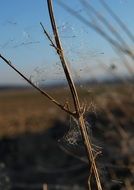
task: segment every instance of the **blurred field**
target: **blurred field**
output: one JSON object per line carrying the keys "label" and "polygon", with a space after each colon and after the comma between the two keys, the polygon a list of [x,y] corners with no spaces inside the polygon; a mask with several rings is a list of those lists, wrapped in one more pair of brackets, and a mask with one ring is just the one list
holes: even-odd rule
{"label": "blurred field", "polygon": [[[50,102],[44,97],[34,90],[30,89],[28,90],[17,90],[1,91],[0,94],[0,135],[1,137],[5,136],[9,136],[21,134],[27,132],[37,132],[45,129],[51,126],[55,119],[65,119],[65,114],[58,108]],[[132,122],[133,120],[134,109],[133,108],[134,104],[133,99],[133,86],[115,85],[100,85],[96,86],[86,87],[79,89],[79,94],[82,101],[86,104],[90,111],[92,111],[92,107],[94,107],[94,111],[96,111],[96,114],[102,112],[102,118],[104,113],[105,113],[106,118],[115,117],[118,122]],[[63,88],[62,89],[58,88],[50,91],[49,93],[63,104],[68,101],[71,107],[70,95],[67,89]],[[90,110],[90,106],[92,103],[91,110]],[[122,113],[123,117],[120,116]]]}
{"label": "blurred field", "polygon": [[[82,184],[87,180],[88,169],[86,163],[80,163],[74,158],[59,150],[57,142],[59,133],[61,135],[60,130],[64,128],[68,121],[65,113],[51,103],[44,97],[32,89],[25,90],[18,90],[0,91],[0,135],[1,139],[0,144],[1,151],[0,155],[1,157],[0,161],[5,163],[12,183],[15,184],[17,178],[17,182],[31,184],[37,182],[52,184],[58,183],[65,184],[75,183]],[[92,129],[92,134],[97,145],[102,147],[102,155],[100,161],[102,176],[105,189],[125,189],[129,190],[134,189],[134,137],[133,139],[134,131],[134,95],[133,97],[134,88],[132,84],[127,85],[115,84],[103,84],[99,85],[86,86],[80,89],[79,90],[80,97],[87,106],[87,112],[85,115],[87,121],[94,120],[95,124]],[[70,95],[65,87],[52,90],[48,92],[64,104],[66,101],[70,102],[70,108],[71,106]],[[77,175],[64,171],[62,176],[57,173],[55,178],[51,172],[54,168],[64,168],[73,167],[76,165],[83,164],[83,170],[79,169],[76,169]],[[49,176],[45,173],[39,172],[38,167],[42,168],[47,166],[51,168]],[[32,174],[33,179],[25,178],[27,171],[29,176]],[[11,171],[19,172],[20,176],[16,173],[12,173]],[[71,177],[72,182],[66,180]],[[15,189],[27,189],[25,188],[19,188],[19,186]],[[33,155],[31,159],[31,154]],[[16,160],[14,164],[14,159]]]}
{"label": "blurred field", "polygon": [[[0,92],[0,135],[1,137],[6,136],[12,136],[25,133],[26,132],[38,132],[47,128],[51,126],[53,121],[54,121],[61,111],[50,102],[44,97],[37,92],[33,90],[18,90],[12,91],[13,90],[9,91]],[[56,96],[61,96],[59,92],[54,92],[55,97]]]}

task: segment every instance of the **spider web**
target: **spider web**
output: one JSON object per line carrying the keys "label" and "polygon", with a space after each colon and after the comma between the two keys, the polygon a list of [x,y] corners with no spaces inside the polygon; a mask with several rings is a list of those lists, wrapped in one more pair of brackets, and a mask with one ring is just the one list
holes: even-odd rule
{"label": "spider web", "polygon": [[[82,138],[81,132],[79,127],[78,120],[71,116],[70,115],[69,124],[69,129],[67,133],[65,133],[63,137],[58,141],[61,148],[62,149],[68,153],[84,161],[86,161],[86,152],[84,144]],[[92,136],[91,131],[91,129],[88,122],[86,121],[85,121],[87,132],[88,130],[88,135]]]}

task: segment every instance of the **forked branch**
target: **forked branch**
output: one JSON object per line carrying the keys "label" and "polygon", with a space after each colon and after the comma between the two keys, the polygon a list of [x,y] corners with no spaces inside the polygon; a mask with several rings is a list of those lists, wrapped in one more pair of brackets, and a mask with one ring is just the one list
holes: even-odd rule
{"label": "forked branch", "polygon": [[4,57],[0,54],[0,58],[8,65],[15,71],[25,80],[32,86],[37,90],[43,95],[46,97],[52,102],[63,110],[69,114],[73,115],[74,117],[75,115],[76,114],[72,112],[67,109],[57,101],[51,96],[46,92],[41,89],[37,86],[29,79],[24,75],[13,65],[11,65],[13,64]]}
{"label": "forked branch", "polygon": [[[102,190],[102,188],[99,174],[95,159],[96,156],[92,148],[92,145],[91,140],[86,127],[85,122],[83,115],[84,114],[82,110],[81,111],[81,106],[75,85],[73,81],[72,76],[65,58],[64,55],[64,54],[60,40],[57,28],[53,11],[52,2],[52,0],[47,0],[50,18],[54,36],[55,38],[55,43],[52,41],[47,32],[46,32],[43,27],[44,32],[47,36],[50,41],[52,46],[54,47],[58,54],[67,80],[69,85],[72,96],[73,101],[75,109],[75,113],[71,112],[58,102],[52,97],[47,93],[42,90],[38,87],[29,79],[19,71],[16,67],[11,64],[11,62],[1,55],[0,56],[1,59],[6,63],[15,71],[24,79],[37,90],[43,95],[56,105],[69,114],[77,118],[81,132],[87,155],[89,162],[89,172],[92,167],[93,174],[96,181],[97,190]],[[90,185],[89,188],[90,190]]]}
{"label": "forked branch", "polygon": [[[96,185],[98,190],[102,190],[102,188],[99,174],[98,169],[96,165],[95,156],[93,151],[92,146],[91,140],[86,127],[85,122],[83,115],[83,112],[82,112],[80,103],[76,88],[75,87],[74,80],[73,82],[72,76],[65,58],[61,43],[59,36],[55,19],[54,14],[52,3],[52,0],[47,0],[48,7],[50,18],[52,28],[55,40],[56,48],[58,50],[57,52],[59,56],[65,75],[69,85],[73,100],[76,113],[77,120],[78,120],[83,140],[87,154],[87,155],[89,162],[89,166],[93,168],[93,173],[96,181]],[[89,184],[89,188],[90,190],[90,186]]]}

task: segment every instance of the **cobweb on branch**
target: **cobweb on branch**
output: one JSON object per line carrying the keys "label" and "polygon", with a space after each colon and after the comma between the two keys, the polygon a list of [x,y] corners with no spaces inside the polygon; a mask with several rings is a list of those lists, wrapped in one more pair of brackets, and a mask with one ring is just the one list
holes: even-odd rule
{"label": "cobweb on branch", "polygon": [[[59,141],[58,140],[60,148],[64,151],[81,160],[85,162],[87,162],[85,146],[84,145],[81,133],[77,119],[73,118],[75,117],[70,116],[69,123],[69,129]],[[92,135],[91,128],[88,122],[86,121],[85,121],[87,132],[88,130],[88,135],[89,135],[91,139],[92,137]]]}
{"label": "cobweb on branch", "polygon": [[[62,140],[66,143],[70,144],[68,145],[76,146],[83,145],[82,141],[82,137],[81,133],[77,119],[73,118],[75,117],[70,116],[69,127],[69,131],[64,135]],[[86,123],[86,127],[89,134],[91,134],[90,127],[87,121]]]}

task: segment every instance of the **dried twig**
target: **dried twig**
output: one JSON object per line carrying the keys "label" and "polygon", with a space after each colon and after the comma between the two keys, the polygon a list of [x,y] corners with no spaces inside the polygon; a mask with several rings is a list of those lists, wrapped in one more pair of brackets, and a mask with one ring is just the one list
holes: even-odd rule
{"label": "dried twig", "polygon": [[11,62],[9,61],[4,57],[0,54],[0,58],[6,63],[15,71],[24,79],[32,86],[37,90],[43,95],[46,97],[52,102],[66,112],[74,116],[75,116],[75,113],[72,112],[67,109],[57,101],[51,96],[46,92],[42,90],[38,87],[29,79],[24,75],[14,66],[13,66]]}
{"label": "dried twig", "polygon": [[45,34],[46,34],[52,45],[56,50],[58,54],[62,64],[66,78],[68,82],[72,96],[72,98],[74,103],[75,111],[77,112],[71,112],[63,106],[47,93],[43,91],[38,87],[29,79],[19,71],[16,67],[11,64],[11,62],[1,55],[0,56],[1,59],[6,63],[15,71],[24,79],[37,90],[55,104],[63,110],[69,114],[73,116],[78,119],[80,129],[82,134],[83,142],[84,142],[87,153],[87,156],[89,161],[90,169],[92,166],[94,176],[96,181],[96,185],[98,190],[102,190],[100,178],[97,166],[96,165],[95,158],[95,154],[92,148],[91,140],[86,127],[83,115],[84,113],[81,107],[77,92],[67,63],[65,59],[63,51],[59,37],[57,28],[53,12],[52,1],[53,0],[47,0],[48,4],[48,6],[51,22],[52,27],[55,39],[55,45],[53,42],[46,31],[44,29],[43,24],[42,26]]}
{"label": "dried twig", "polygon": [[[69,85],[72,96],[73,102],[74,102],[74,106],[76,111],[76,117],[78,120],[80,129],[82,134],[83,142],[84,142],[87,153],[87,156],[89,160],[89,166],[90,164],[93,168],[93,171],[96,182],[96,185],[98,190],[102,190],[102,188],[100,178],[98,171],[98,169],[96,165],[94,151],[93,153],[92,147],[91,140],[89,136],[86,128],[85,123],[82,112],[81,107],[76,89],[72,78],[71,73],[69,69],[68,65],[64,56],[64,54],[60,40],[57,28],[53,11],[52,0],[47,0],[48,7],[51,23],[53,31],[54,36],[55,38],[55,42],[58,50],[57,52],[58,54],[63,67],[64,72]],[[89,188],[90,190],[90,185]]]}
{"label": "dried twig", "polygon": [[57,51],[57,48],[55,44],[51,38],[49,34],[46,30],[41,22],[40,23],[40,24],[44,32],[44,33],[47,37],[50,42],[52,47],[54,47]]}

